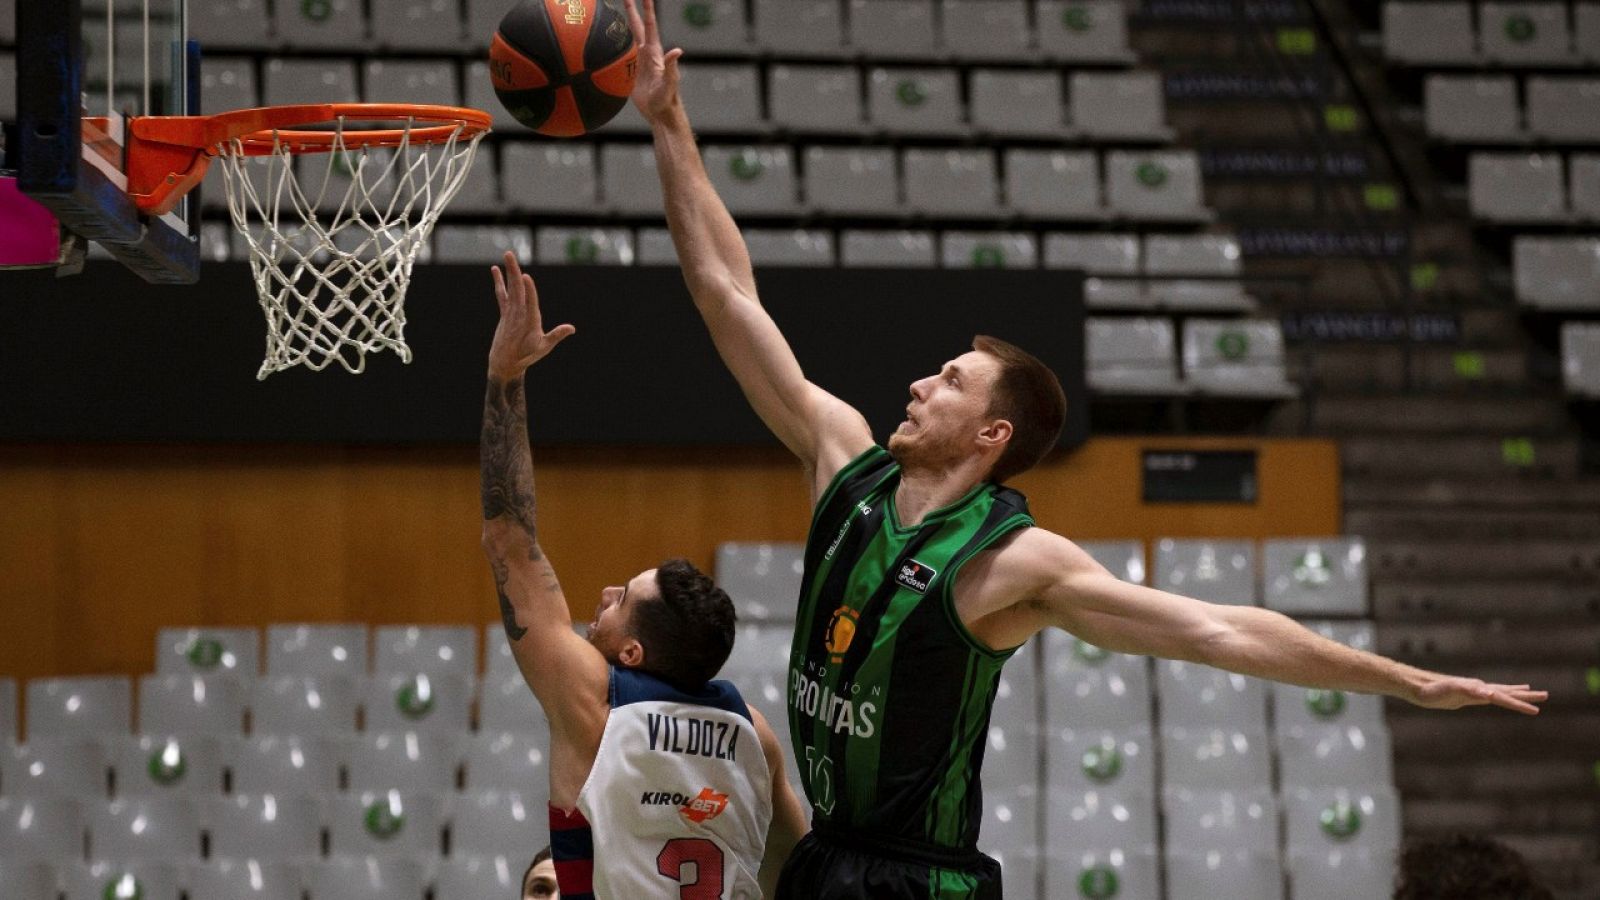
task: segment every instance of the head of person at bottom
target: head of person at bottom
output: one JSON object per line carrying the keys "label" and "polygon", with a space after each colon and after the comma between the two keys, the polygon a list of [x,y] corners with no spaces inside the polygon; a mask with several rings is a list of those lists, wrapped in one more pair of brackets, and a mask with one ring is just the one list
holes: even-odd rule
{"label": "head of person at bottom", "polygon": [[1066,397],[1056,374],[1039,359],[1010,343],[981,334],[974,339],[971,350],[944,364],[938,372],[911,384],[905,419],[890,437],[887,447],[904,469],[930,471],[976,470],[978,479],[1000,483],[1035,466],[1056,444],[1065,421]]}
{"label": "head of person at bottom", "polygon": [[728,658],[734,641],[736,615],[731,599],[711,578],[685,559],[672,559],[632,577],[624,585],[604,587],[587,639],[615,666],[642,671],[685,691],[696,691],[712,680]]}
{"label": "head of person at bottom", "polygon": [[547,846],[536,854],[523,876],[520,900],[559,900],[560,894],[551,849]]}
{"label": "head of person at bottom", "polygon": [[1497,841],[1482,836],[1456,835],[1447,838],[1413,843],[1402,853],[1394,900],[1553,900],[1552,892],[1540,883],[1523,857],[1511,848]]}

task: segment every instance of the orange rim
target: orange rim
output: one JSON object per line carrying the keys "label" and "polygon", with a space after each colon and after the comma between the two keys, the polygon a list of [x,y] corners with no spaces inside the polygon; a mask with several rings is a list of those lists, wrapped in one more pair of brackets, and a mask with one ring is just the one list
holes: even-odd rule
{"label": "orange rim", "polygon": [[[491,129],[492,119],[488,113],[470,108],[406,104],[382,104],[350,103],[328,105],[329,115],[266,127],[237,137],[238,146],[246,156],[267,155],[279,148],[295,153],[329,152],[334,148],[336,138],[345,148],[396,147],[406,143],[421,145],[443,143],[453,138],[470,139]],[[416,123],[407,128],[318,130],[304,130],[303,126],[321,122],[330,124],[341,120],[372,121],[405,121]],[[232,153],[232,147],[225,142],[217,147],[219,153]],[[296,109],[292,107],[278,107],[279,111]]]}

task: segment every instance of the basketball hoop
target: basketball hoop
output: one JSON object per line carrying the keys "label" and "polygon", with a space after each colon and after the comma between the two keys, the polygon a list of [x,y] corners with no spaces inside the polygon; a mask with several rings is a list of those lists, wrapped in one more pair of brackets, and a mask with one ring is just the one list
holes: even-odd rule
{"label": "basketball hoop", "polygon": [[364,371],[366,353],[390,349],[408,363],[412,357],[404,338],[404,300],[412,269],[442,211],[462,186],[492,118],[480,110],[407,104],[332,104],[244,110],[207,117],[148,117],[131,121],[129,146],[129,193],[145,212],[164,212],[201,181],[213,157],[222,167],[231,219],[249,248],[255,286],[268,326],[266,354],[257,379],[301,364],[317,372],[336,362],[352,373]]}

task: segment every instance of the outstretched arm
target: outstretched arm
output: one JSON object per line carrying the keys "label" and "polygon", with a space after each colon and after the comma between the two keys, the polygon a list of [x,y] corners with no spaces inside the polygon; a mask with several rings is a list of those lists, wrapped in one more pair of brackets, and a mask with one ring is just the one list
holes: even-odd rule
{"label": "outstretched arm", "polygon": [[1026,606],[1037,625],[1062,628],[1098,646],[1120,652],[1192,661],[1247,675],[1305,686],[1393,696],[1423,707],[1448,709],[1491,704],[1533,716],[1548,694],[1525,685],[1501,685],[1419,669],[1327,639],[1279,613],[1258,607],[1218,605],[1120,581],[1065,538],[1032,528],[1006,550],[1018,552],[1013,561],[1038,579],[1039,585]]}
{"label": "outstretched arm", "polygon": [[758,299],[752,265],[742,235],[708,177],[678,91],[678,61],[682,50],[663,51],[653,0],[626,0],[631,26],[640,45],[634,101],[652,127],[657,166],[662,185],[667,219],[688,288],[721,356],[764,424],[805,464],[817,494],[847,462],[872,444],[870,429],[859,412],[807,380],[788,343]]}
{"label": "outstretched arm", "polygon": [[509,280],[498,266],[492,271],[501,314],[491,348],[480,448],[483,522],[482,543],[493,574],[505,631],[518,666],[555,726],[561,727],[577,708],[604,707],[607,675],[604,657],[573,631],[571,616],[555,572],[538,543],[533,471],[524,388],[524,371],[576,330],[569,324],[544,332],[532,278],[522,273],[513,254],[505,254]]}

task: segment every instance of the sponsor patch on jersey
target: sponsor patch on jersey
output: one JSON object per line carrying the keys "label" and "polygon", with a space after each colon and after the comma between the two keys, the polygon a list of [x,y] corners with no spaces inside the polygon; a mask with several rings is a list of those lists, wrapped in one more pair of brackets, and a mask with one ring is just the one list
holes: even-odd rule
{"label": "sponsor patch on jersey", "polygon": [[930,567],[913,559],[908,561],[902,565],[896,577],[896,583],[919,594],[925,593],[931,581],[937,574],[937,570]]}
{"label": "sponsor patch on jersey", "polygon": [[703,824],[717,817],[726,810],[729,800],[729,795],[717,792],[707,786],[694,798],[689,800],[680,807],[679,812],[685,819],[696,824]]}
{"label": "sponsor patch on jersey", "polygon": [[826,645],[832,662],[839,663],[853,642],[858,626],[859,612],[847,606],[840,606],[832,615],[825,634]]}

